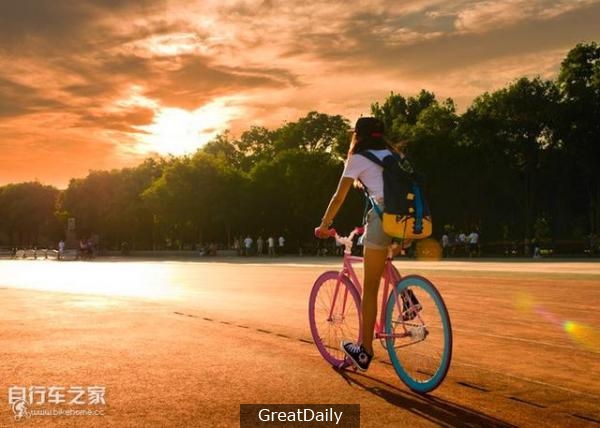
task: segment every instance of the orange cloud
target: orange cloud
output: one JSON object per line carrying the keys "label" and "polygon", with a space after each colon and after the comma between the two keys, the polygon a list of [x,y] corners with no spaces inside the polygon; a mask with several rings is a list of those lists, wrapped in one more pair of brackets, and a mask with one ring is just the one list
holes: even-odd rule
{"label": "orange cloud", "polygon": [[[274,128],[314,110],[344,116],[351,120],[369,111],[371,102],[384,100],[391,91],[409,96],[424,88],[435,92],[439,98],[452,97],[465,109],[472,98],[488,90],[494,90],[523,75],[539,74],[552,79],[567,51],[580,41],[600,39],[600,3],[595,0],[542,0],[494,2],[411,0],[400,2],[390,0],[277,2],[265,0],[124,0],[120,1],[90,0],[85,2],[21,0],[0,2],[0,184],[37,178],[46,183],[65,186],[70,177],[85,175],[89,169],[110,169],[137,164],[149,152],[171,146],[194,150],[217,132],[228,129],[236,136],[254,124]],[[178,123],[181,134],[170,129]]]}

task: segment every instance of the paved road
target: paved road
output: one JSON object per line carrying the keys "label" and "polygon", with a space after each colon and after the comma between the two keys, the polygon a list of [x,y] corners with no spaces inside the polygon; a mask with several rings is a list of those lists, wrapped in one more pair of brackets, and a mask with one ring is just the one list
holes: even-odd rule
{"label": "paved road", "polygon": [[[178,261],[96,261],[92,262],[0,261],[0,426],[163,426],[234,427],[239,425],[239,403],[360,403],[362,427],[439,426],[600,426],[600,368],[600,264],[585,263],[397,262],[400,271],[424,273],[438,285],[450,310],[455,334],[454,361],[445,383],[429,397],[413,394],[399,382],[381,349],[368,373],[336,372],[323,361],[311,341],[307,320],[307,296],[317,274],[338,264],[335,259],[294,259],[271,260],[239,259],[204,262]],[[36,416],[16,423],[7,392],[14,386],[48,391],[49,387],[95,386],[105,387],[105,404],[84,407],[102,411],[102,416]],[[84,405],[62,403],[49,408],[80,409]]]}

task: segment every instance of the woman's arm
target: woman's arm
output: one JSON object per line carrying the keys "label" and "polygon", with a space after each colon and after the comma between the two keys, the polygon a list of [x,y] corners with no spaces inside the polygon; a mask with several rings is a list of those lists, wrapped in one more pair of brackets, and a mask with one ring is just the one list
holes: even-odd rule
{"label": "woman's arm", "polygon": [[316,233],[325,236],[327,232],[344,201],[349,191],[353,184],[354,179],[349,177],[341,177],[336,190],[331,199]]}

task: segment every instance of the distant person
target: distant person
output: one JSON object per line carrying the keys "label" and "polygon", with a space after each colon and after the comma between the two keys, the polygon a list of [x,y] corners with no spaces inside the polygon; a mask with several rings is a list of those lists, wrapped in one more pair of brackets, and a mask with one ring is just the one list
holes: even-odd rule
{"label": "distant person", "polygon": [[285,238],[282,236],[281,235],[278,239],[278,252],[280,255],[284,255],[285,243]]}
{"label": "distant person", "polygon": [[244,244],[245,254],[246,256],[250,256],[251,255],[253,240],[248,234],[247,236],[244,240]]}
{"label": "distant person", "polygon": [[257,238],[257,254],[258,256],[262,256],[263,255],[263,251],[264,241],[261,235]]}
{"label": "distant person", "polygon": [[447,233],[444,233],[442,236],[442,253],[444,258],[447,258],[449,255],[449,247],[450,243],[449,242],[449,237]]}
{"label": "distant person", "polygon": [[237,255],[240,256],[242,255],[242,251],[240,243],[240,239],[238,239],[237,236],[234,240],[233,247],[236,252]]}
{"label": "distant person", "polygon": [[58,260],[63,260],[64,256],[65,247],[65,243],[64,240],[61,240],[58,244]]}
{"label": "distant person", "polygon": [[130,249],[129,248],[129,244],[127,241],[123,241],[121,244],[121,255],[124,256],[128,256],[129,254]]}
{"label": "distant person", "polygon": [[457,240],[457,246],[460,250],[465,256],[468,254],[467,247],[467,237],[465,233],[461,230],[458,235]]}
{"label": "distant person", "polygon": [[269,236],[268,240],[267,238],[268,250],[268,254],[270,257],[274,257],[275,255],[275,239],[272,237],[274,236]]}
{"label": "distant person", "polygon": [[510,254],[513,256],[519,255],[518,254],[518,249],[517,242],[514,240],[513,239],[511,246],[511,250]]}
{"label": "distant person", "polygon": [[79,257],[82,259],[86,259],[87,247],[85,239],[81,238],[79,242]]}
{"label": "distant person", "polygon": [[531,241],[531,245],[533,249],[533,258],[540,258],[541,256],[540,247],[537,239],[534,236]]}
{"label": "distant person", "polygon": [[474,230],[468,235],[467,239],[468,245],[468,253],[469,257],[473,257],[478,255],[479,253],[478,249],[479,241],[479,234]]}

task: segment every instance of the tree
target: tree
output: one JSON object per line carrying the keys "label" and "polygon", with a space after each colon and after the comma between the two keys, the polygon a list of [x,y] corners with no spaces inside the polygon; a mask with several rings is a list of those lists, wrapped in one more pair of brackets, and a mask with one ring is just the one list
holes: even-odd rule
{"label": "tree", "polygon": [[51,186],[42,185],[38,182],[26,182],[28,183],[9,184],[0,188],[0,229],[6,236],[10,246],[42,246],[53,245],[60,239],[61,233],[60,224],[55,216],[56,206],[59,190]]}
{"label": "tree", "polygon": [[263,127],[253,126],[242,134],[238,144],[240,150],[244,157],[243,164],[244,171],[248,171],[258,162],[263,159],[270,159],[275,155],[276,149],[276,132]]}
{"label": "tree", "polygon": [[429,195],[430,207],[435,214],[435,225],[463,223],[465,219],[465,212],[460,203],[462,196],[456,189],[461,189],[460,193],[469,188],[469,177],[464,175],[462,158],[463,152],[457,142],[458,117],[452,100],[447,100],[442,104],[433,102],[419,113],[415,124],[410,129],[410,138],[406,151],[417,168],[426,178],[426,187]]}
{"label": "tree", "polygon": [[231,166],[242,167],[244,160],[244,149],[239,147],[240,143],[232,139],[228,131],[219,135],[214,139],[202,147],[199,151],[212,156],[219,157],[227,161]]}
{"label": "tree", "polygon": [[[251,172],[251,192],[253,196],[253,206],[255,210],[255,218],[250,225],[256,230],[263,230],[267,233],[286,233],[293,243],[298,241],[305,242],[313,239],[311,231],[317,225],[336,186],[343,167],[342,163],[327,153],[319,152],[311,152],[297,149],[281,152],[274,159],[261,161]],[[357,191],[356,194],[352,196],[336,220],[336,226],[348,230],[360,222],[362,197]],[[354,218],[348,215],[355,214]]]}
{"label": "tree", "polygon": [[152,217],[140,195],[161,173],[166,161],[148,159],[136,168],[127,168],[119,170],[90,172],[87,177],[80,179],[72,179],[63,196],[60,208],[68,217],[75,217],[77,226],[77,231],[81,238],[89,237],[93,234],[99,235],[102,247],[118,247],[122,241],[128,241],[134,249],[138,241],[143,244],[147,244],[152,235]]}
{"label": "tree", "polygon": [[[312,152],[318,152],[333,153],[338,149],[343,148],[343,145],[338,144],[341,139],[343,143],[350,128],[348,120],[338,115],[332,116],[325,114],[312,111],[296,122],[288,123],[278,130],[276,141],[277,151],[282,151],[290,149],[300,149]],[[345,156],[345,153],[336,152],[337,155]]]}
{"label": "tree", "polygon": [[199,151],[193,157],[183,157],[175,160],[164,169],[162,176],[158,179],[144,192],[143,196],[155,216],[157,225],[171,245],[181,249],[186,245],[209,241],[223,241],[227,229],[231,228],[232,219],[239,218],[239,207],[237,203],[244,184],[240,174],[222,158]]}
{"label": "tree", "polygon": [[419,114],[425,109],[431,105],[437,103],[434,94],[425,90],[421,90],[417,96],[406,99],[400,95],[391,93],[382,106],[377,101],[371,105],[371,113],[384,122],[387,136],[393,141],[398,141],[409,138],[412,126],[417,122]]}
{"label": "tree", "polygon": [[461,130],[463,134],[463,142],[468,148],[475,161],[471,168],[477,189],[473,196],[483,208],[478,210],[481,217],[486,216],[489,224],[504,224],[508,218],[511,224],[521,226],[520,232],[526,237],[530,236],[536,210],[542,209],[539,205],[538,194],[539,188],[547,184],[539,181],[540,171],[543,167],[541,153],[553,144],[557,94],[555,85],[551,82],[535,79],[521,78],[508,87],[477,98],[462,118]]}
{"label": "tree", "polygon": [[137,167],[121,169],[116,178],[115,199],[111,205],[108,221],[109,229],[106,237],[115,247],[124,241],[128,241],[131,249],[151,247],[152,242],[154,222],[152,213],[142,197],[142,193],[161,175],[167,161],[161,160],[147,159]]}
{"label": "tree", "polygon": [[390,96],[385,101],[381,106],[377,101],[371,105],[371,113],[376,117],[383,121],[389,139],[397,141],[407,137],[403,131],[404,126],[408,123],[407,116],[407,100],[402,96],[391,92]]}
{"label": "tree", "polygon": [[568,55],[562,63],[558,79],[558,84],[561,96],[562,116],[563,121],[560,130],[561,137],[570,161],[576,165],[579,178],[584,185],[586,196],[589,221],[589,233],[600,233],[600,174],[598,174],[598,165],[600,165],[600,46],[596,43],[578,44]]}

